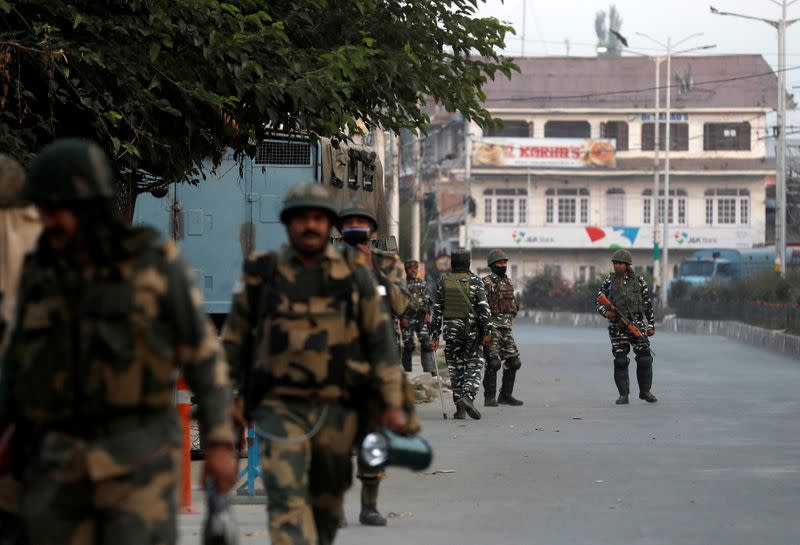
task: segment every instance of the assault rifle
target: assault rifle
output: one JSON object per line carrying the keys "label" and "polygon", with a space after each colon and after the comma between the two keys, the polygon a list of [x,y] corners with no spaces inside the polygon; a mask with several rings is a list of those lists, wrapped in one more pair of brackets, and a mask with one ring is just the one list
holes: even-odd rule
{"label": "assault rifle", "polygon": [[617,314],[617,318],[628,330],[632,334],[636,337],[644,337],[645,335],[632,323],[628,320],[608,298],[605,294],[600,294],[596,300],[597,303],[604,306],[609,310],[614,312]]}

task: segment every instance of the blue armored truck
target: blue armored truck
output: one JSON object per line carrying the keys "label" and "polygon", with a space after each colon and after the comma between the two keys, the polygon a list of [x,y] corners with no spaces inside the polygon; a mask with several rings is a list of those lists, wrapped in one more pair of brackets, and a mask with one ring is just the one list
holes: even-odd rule
{"label": "blue armored truck", "polygon": [[386,236],[387,216],[381,161],[370,147],[341,144],[335,146],[325,139],[315,143],[301,137],[287,137],[264,139],[253,158],[235,161],[230,153],[215,169],[209,164],[204,173],[206,177],[195,185],[185,183],[169,185],[166,195],[158,197],[148,193],[137,197],[132,221],[152,225],[161,231],[164,236],[177,242],[185,259],[196,276],[196,281],[204,296],[206,312],[218,321],[228,312],[235,283],[239,280],[243,258],[253,250],[274,250],[286,241],[285,229],[278,219],[283,199],[290,187],[311,181],[329,185],[336,203],[340,208],[353,200],[369,203],[376,212],[380,225],[379,236]]}

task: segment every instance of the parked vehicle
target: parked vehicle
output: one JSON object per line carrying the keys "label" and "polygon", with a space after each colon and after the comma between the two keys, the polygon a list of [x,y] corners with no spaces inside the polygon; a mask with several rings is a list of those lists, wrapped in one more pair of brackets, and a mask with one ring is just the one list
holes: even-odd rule
{"label": "parked vehicle", "polygon": [[680,263],[677,274],[670,285],[670,293],[672,293],[677,283],[683,283],[689,291],[708,284],[713,281],[720,282],[728,282],[745,277],[752,276],[764,271],[773,269],[776,249],[772,246],[747,250],[717,249],[698,250],[689,258]]}
{"label": "parked vehicle", "polygon": [[196,276],[196,281],[203,293],[206,312],[219,324],[228,312],[234,287],[239,278],[244,257],[254,250],[274,250],[286,241],[285,230],[279,219],[283,198],[291,187],[311,181],[318,181],[331,187],[337,206],[342,207],[354,199],[369,203],[374,209],[379,220],[379,236],[385,236],[388,227],[381,161],[369,147],[340,144],[336,147],[326,140],[314,143],[305,138],[288,137],[263,140],[254,158],[238,162],[230,156],[214,169],[209,164],[205,179],[196,184],[172,184],[166,193],[159,196],[144,194],[137,197],[133,223],[147,223],[159,229],[164,236],[177,242],[185,259]]}

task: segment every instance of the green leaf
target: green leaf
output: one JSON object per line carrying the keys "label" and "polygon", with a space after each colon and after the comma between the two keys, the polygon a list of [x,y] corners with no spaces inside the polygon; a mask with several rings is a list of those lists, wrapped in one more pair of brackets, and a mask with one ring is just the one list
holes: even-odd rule
{"label": "green leaf", "polygon": [[152,42],[149,49],[149,54],[150,62],[155,62],[160,54],[161,46],[158,42]]}
{"label": "green leaf", "polygon": [[73,29],[77,29],[77,28],[80,24],[82,22],[83,18],[82,14],[77,14],[74,19],[73,25]]}

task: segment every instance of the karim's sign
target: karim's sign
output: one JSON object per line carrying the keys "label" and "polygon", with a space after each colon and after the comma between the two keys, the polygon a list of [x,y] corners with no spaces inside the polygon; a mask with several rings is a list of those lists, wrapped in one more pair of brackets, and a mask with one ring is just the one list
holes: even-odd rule
{"label": "karim's sign", "polygon": [[474,166],[561,168],[612,168],[616,166],[616,140],[609,139],[543,138],[545,139],[493,137],[483,139],[476,144],[472,159]]}

